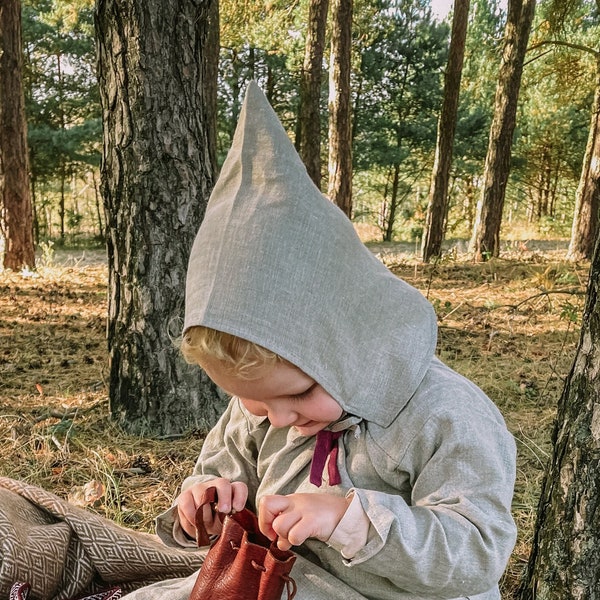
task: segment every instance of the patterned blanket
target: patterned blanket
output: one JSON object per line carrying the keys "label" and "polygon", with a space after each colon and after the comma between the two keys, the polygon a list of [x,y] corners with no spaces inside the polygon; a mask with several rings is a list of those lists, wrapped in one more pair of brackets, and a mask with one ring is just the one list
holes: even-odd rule
{"label": "patterned blanket", "polygon": [[197,552],[165,546],[156,536],[126,529],[89,511],[77,507],[38,487],[0,476],[0,599],[8,598],[12,584],[19,581],[31,584],[31,600],[66,600],[116,585],[121,587],[125,593],[157,581],[190,575],[200,567],[202,555]]}

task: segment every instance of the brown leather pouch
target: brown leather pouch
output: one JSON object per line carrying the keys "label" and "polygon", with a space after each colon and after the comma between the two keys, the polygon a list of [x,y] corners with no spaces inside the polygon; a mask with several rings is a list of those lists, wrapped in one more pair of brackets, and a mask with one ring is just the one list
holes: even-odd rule
{"label": "brown leather pouch", "polygon": [[[247,508],[242,511],[226,515],[219,513],[223,526],[221,534],[209,549],[189,599],[191,600],[280,600],[285,588],[288,600],[292,600],[296,593],[296,584],[289,574],[297,557],[292,551],[283,551],[260,532],[256,515]],[[198,546],[206,546],[211,542],[203,524],[203,505],[216,503],[216,488],[212,487],[207,489],[206,495],[196,513],[196,523]]]}

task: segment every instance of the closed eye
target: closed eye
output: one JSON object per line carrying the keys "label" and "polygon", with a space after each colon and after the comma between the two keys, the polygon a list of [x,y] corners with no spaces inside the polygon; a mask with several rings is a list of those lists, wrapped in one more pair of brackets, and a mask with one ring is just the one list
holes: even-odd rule
{"label": "closed eye", "polygon": [[314,391],[318,386],[318,382],[314,382],[309,388],[303,392],[290,396],[290,398],[294,401],[300,401],[305,399],[309,397]]}

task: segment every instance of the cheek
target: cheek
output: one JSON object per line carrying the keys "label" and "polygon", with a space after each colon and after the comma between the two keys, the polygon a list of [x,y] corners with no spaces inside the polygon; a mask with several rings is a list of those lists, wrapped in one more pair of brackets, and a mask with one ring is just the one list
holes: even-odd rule
{"label": "cheek", "polygon": [[316,398],[313,407],[322,417],[318,420],[334,421],[341,417],[343,410],[341,406],[330,396],[325,393],[322,397]]}
{"label": "cheek", "polygon": [[343,411],[342,407],[333,400],[331,400],[332,404],[331,411],[331,420],[334,421],[338,419],[342,416],[343,412]]}
{"label": "cheek", "polygon": [[240,401],[245,408],[252,414],[256,416],[261,416],[259,417],[267,416],[268,413],[265,406],[260,402],[240,398]]}

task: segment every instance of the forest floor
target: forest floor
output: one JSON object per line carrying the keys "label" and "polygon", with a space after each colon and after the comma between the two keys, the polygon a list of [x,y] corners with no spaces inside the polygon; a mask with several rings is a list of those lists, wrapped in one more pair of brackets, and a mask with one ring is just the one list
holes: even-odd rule
{"label": "forest floor", "polygon": [[[128,435],[110,420],[107,392],[107,356],[105,335],[107,268],[101,251],[58,253],[41,258],[36,273],[0,272],[0,474],[38,484],[62,497],[127,526],[150,532],[154,516],[171,505],[182,479],[191,471],[203,441],[198,431],[180,439],[160,441]],[[390,269],[428,296],[438,313],[439,331],[438,353],[445,362],[480,385],[499,406],[518,445],[518,473],[513,509],[520,536],[502,582],[503,598],[511,598],[528,558],[540,486],[551,449],[550,436],[557,402],[574,357],[581,322],[589,265],[566,263],[564,242],[526,243],[506,246],[500,258],[478,265],[464,259],[457,244],[437,264],[423,265],[414,257],[412,244],[373,244],[369,246]]]}

